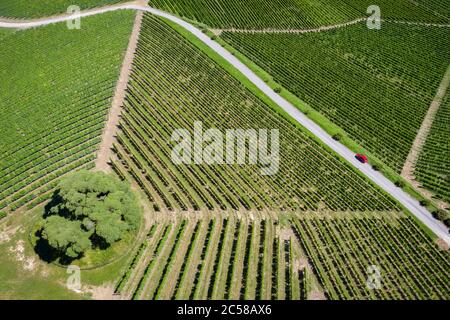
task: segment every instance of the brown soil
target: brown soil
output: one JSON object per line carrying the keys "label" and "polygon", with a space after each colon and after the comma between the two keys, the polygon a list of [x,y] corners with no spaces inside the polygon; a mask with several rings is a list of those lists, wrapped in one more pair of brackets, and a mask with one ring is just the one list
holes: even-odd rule
{"label": "brown soil", "polygon": [[102,140],[95,164],[95,170],[98,171],[109,172],[111,168],[108,163],[111,154],[111,150],[118,128],[121,113],[121,109],[125,97],[127,85],[130,76],[132,64],[137,46],[143,16],[143,12],[137,12],[134,25],[130,38],[127,50],[124,59],[112,103],[107,122],[103,134]]}

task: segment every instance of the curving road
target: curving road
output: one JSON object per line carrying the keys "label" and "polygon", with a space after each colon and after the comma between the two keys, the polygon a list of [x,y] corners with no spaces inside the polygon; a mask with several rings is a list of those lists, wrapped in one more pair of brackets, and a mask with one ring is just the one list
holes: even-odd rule
{"label": "curving road", "polygon": [[363,165],[354,158],[355,154],[345,146],[335,140],[319,126],[308,118],[289,102],[271,89],[266,83],[244,64],[219,44],[211,39],[200,30],[189,23],[177,17],[163,11],[149,7],[135,4],[124,4],[85,11],[78,14],[57,16],[48,18],[30,21],[10,21],[0,20],[0,27],[22,29],[31,28],[99,14],[112,11],[129,9],[130,10],[138,10],[148,12],[157,16],[165,18],[185,28],[236,68],[271,99],[288,113],[292,117],[324,143],[354,166],[372,181],[401,203],[407,209],[440,238],[450,246],[450,237],[448,233],[448,229],[440,222],[433,218],[429,211],[421,206],[418,201],[414,199],[401,189],[396,187],[391,181],[378,172],[374,170],[368,165]]}

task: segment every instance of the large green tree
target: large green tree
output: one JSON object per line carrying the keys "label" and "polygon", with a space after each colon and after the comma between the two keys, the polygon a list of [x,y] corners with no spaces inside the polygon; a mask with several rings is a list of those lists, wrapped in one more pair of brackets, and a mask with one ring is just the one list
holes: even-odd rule
{"label": "large green tree", "polygon": [[91,242],[89,239],[89,233],[82,230],[80,221],[71,221],[59,216],[49,216],[45,222],[42,231],[42,237],[48,241],[49,245],[61,253],[71,258],[75,258],[82,254],[83,252],[91,247]]}
{"label": "large green tree", "polygon": [[131,191],[128,185],[111,175],[99,172],[80,171],[64,179],[60,182],[52,200],[46,208],[45,219],[41,231],[41,237],[47,241],[50,247],[60,254],[70,258],[80,257],[86,250],[92,247],[106,247],[121,239],[125,232],[138,228],[141,212],[135,196]]}

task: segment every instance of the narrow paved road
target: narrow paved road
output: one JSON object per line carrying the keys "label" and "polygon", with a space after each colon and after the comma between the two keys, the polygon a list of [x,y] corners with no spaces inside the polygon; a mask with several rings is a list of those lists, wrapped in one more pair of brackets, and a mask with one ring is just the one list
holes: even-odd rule
{"label": "narrow paved road", "polygon": [[181,19],[170,14],[150,7],[132,4],[125,4],[114,6],[94,9],[75,15],[70,16],[66,15],[33,21],[0,21],[0,27],[11,28],[27,28],[36,27],[69,20],[80,17],[85,17],[112,11],[126,9],[146,11],[160,17],[165,18],[181,26],[190,32],[230,63],[243,74],[255,85],[299,123],[360,171],[372,181],[395,198],[440,238],[450,245],[450,238],[447,228],[441,223],[432,217],[429,211],[421,206],[419,202],[397,187],[389,180],[380,173],[374,170],[369,165],[364,165],[355,159],[355,154],[343,145],[336,141],[318,125],[308,118],[290,103],[278,94],[273,91],[269,86],[244,64],[219,44],[211,39],[200,30],[189,23]]}

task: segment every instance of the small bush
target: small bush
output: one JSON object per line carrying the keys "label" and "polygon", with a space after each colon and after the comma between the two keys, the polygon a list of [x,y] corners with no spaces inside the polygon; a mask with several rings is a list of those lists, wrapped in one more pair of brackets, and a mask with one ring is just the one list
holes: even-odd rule
{"label": "small bush", "polygon": [[449,219],[448,215],[446,211],[442,209],[440,209],[433,212],[433,216],[437,219],[444,222],[448,219]]}
{"label": "small bush", "polygon": [[405,186],[405,182],[401,180],[397,180],[395,183],[396,186],[400,188],[404,188]]}
{"label": "small bush", "polygon": [[381,169],[381,166],[377,164],[373,164],[372,166],[373,170],[378,171],[382,170]]}
{"label": "small bush", "polygon": [[341,140],[343,137],[341,133],[337,133],[333,135],[332,138],[337,141],[341,141]]}
{"label": "small bush", "polygon": [[450,217],[449,217],[445,219],[444,223],[448,229],[449,227],[450,229]]}
{"label": "small bush", "polygon": [[0,219],[2,219],[6,217],[7,216],[6,212],[0,211]]}
{"label": "small bush", "polygon": [[277,93],[281,93],[282,90],[281,87],[277,87],[273,90]]}
{"label": "small bush", "polygon": [[425,207],[429,205],[430,205],[430,201],[426,199],[422,199],[424,200],[420,200],[420,202],[419,202],[421,206]]}

